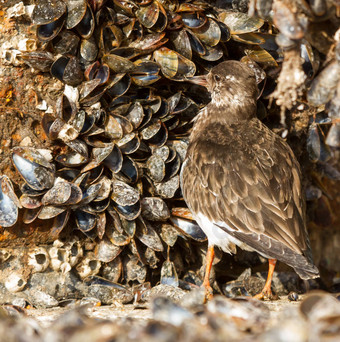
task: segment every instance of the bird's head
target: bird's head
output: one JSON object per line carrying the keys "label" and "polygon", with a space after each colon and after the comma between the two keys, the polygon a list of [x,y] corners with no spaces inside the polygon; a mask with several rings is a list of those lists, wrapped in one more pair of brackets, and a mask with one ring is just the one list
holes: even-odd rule
{"label": "bird's head", "polygon": [[234,107],[236,108],[246,106],[249,104],[256,105],[256,100],[258,93],[258,89],[254,73],[248,66],[241,62],[232,60],[225,61],[212,68],[210,72],[207,75],[194,77],[189,81],[206,87],[210,93],[212,99],[211,104],[217,107]]}

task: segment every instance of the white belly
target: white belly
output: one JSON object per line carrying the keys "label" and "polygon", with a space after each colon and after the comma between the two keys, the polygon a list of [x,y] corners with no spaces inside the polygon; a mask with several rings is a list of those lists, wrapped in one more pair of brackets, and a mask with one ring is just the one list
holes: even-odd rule
{"label": "white belly", "polygon": [[[200,213],[195,215],[195,219],[208,238],[208,242],[209,246],[217,246],[221,248],[225,252],[230,254],[232,253],[236,253],[236,249],[235,244],[242,249],[249,251],[256,251],[239,240],[235,238],[209,220],[207,217]],[[231,231],[234,230],[228,226],[224,223],[222,223],[223,227]]]}

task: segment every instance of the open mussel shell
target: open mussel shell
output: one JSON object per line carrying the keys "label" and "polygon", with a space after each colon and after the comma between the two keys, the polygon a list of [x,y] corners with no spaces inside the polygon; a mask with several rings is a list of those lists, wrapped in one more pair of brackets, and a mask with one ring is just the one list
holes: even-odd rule
{"label": "open mussel shell", "polygon": [[165,32],[161,32],[163,33],[153,33],[143,36],[141,40],[135,41],[130,44],[130,47],[141,50],[144,53],[151,53],[166,43],[167,43],[168,39],[168,38],[165,37]]}
{"label": "open mussel shell", "polygon": [[164,123],[160,120],[155,120],[157,121],[153,121],[144,128],[141,132],[142,139],[146,141],[148,143],[155,146],[162,146],[166,143],[168,136],[168,131]]}
{"label": "open mussel shell", "polygon": [[45,220],[53,218],[64,212],[66,209],[67,208],[51,205],[45,205],[47,206],[42,206],[42,207],[37,218]]}
{"label": "open mussel shell", "polygon": [[325,142],[325,136],[319,124],[312,123],[309,128],[307,140],[307,150],[311,161],[315,162],[319,161],[323,162],[327,162],[331,157],[331,152],[329,146]]}
{"label": "open mussel shell", "polygon": [[194,222],[193,221],[178,217],[174,216],[171,216],[170,219],[171,222],[174,226],[177,229],[186,236],[191,238],[197,241],[202,241],[200,242],[206,241],[207,237],[206,236],[200,227]]}
{"label": "open mussel shell", "polygon": [[27,148],[17,147],[13,149],[12,158],[14,165],[25,181],[33,189],[39,191],[52,187],[54,182],[54,167],[36,150],[32,148]]}
{"label": "open mussel shell", "polygon": [[211,47],[207,46],[204,54],[200,56],[203,59],[208,61],[213,62],[217,61],[223,57],[224,53],[220,45],[216,45],[218,46]]}
{"label": "open mussel shell", "polygon": [[60,177],[67,181],[71,182],[79,175],[80,171],[76,169],[72,168],[62,168],[56,171],[56,177]]}
{"label": "open mussel shell", "polygon": [[58,155],[55,159],[57,162],[65,166],[66,167],[75,167],[80,166],[88,162],[88,158],[77,152],[73,151],[66,152],[68,153]]}
{"label": "open mussel shell", "polygon": [[155,251],[163,251],[164,249],[162,242],[159,236],[155,230],[149,222],[139,217],[136,221],[137,227],[135,235],[143,244]]}
{"label": "open mussel shell", "polygon": [[20,188],[21,193],[24,195],[32,197],[39,197],[43,195],[46,191],[45,189],[43,190],[36,190],[30,187],[27,183],[23,183]]}
{"label": "open mussel shell", "polygon": [[192,59],[192,52],[191,43],[188,35],[186,30],[182,29],[184,30],[176,30],[170,33],[171,40],[174,46],[176,51],[186,58],[190,60]]}
{"label": "open mussel shell", "polygon": [[132,132],[134,128],[132,124],[126,117],[116,114],[115,113],[114,117],[117,121],[121,127],[123,131],[124,134],[128,134]]}
{"label": "open mussel shell", "polygon": [[87,81],[82,82],[80,86],[80,103],[84,105],[88,105],[89,106],[99,101],[101,97],[102,97],[105,90],[106,89],[102,87],[98,87],[102,81],[98,78],[94,78],[94,79]]}
{"label": "open mussel shell", "polygon": [[141,202],[142,207],[142,211],[141,213],[144,218],[151,221],[165,221],[170,218],[170,212],[165,202],[161,198],[155,197],[144,197]]}
{"label": "open mussel shell", "polygon": [[120,122],[118,122],[122,120],[118,120],[121,118],[118,118],[112,115],[108,115],[106,119],[105,126],[105,136],[106,136],[111,139],[121,139],[123,136],[123,128]]}
{"label": "open mussel shell", "polygon": [[7,176],[1,176],[0,179],[0,226],[5,227],[10,227],[14,225],[17,221],[18,215],[18,207],[21,207],[20,203],[13,189],[13,186],[10,180]]}
{"label": "open mussel shell", "polygon": [[123,161],[123,157],[121,152],[117,145],[114,145],[113,149],[112,150],[108,156],[104,159],[103,164],[114,173],[116,173],[120,171],[122,166]]}
{"label": "open mussel shell", "polygon": [[61,213],[54,218],[51,230],[49,235],[53,240],[57,239],[62,230],[63,230],[68,222],[70,215],[70,210],[68,210]]}
{"label": "open mussel shell", "polygon": [[230,30],[230,34],[241,34],[255,31],[262,27],[264,20],[260,18],[256,17],[250,17],[245,13],[228,11],[224,11],[219,14],[219,18]]}
{"label": "open mussel shell", "polygon": [[78,85],[82,82],[83,78],[83,73],[77,58],[73,56],[69,57],[61,56],[52,64],[50,72],[55,77],[61,81],[69,85],[74,86]]}
{"label": "open mussel shell", "polygon": [[154,57],[157,63],[160,65],[163,75],[167,78],[175,80],[183,80],[189,77],[193,77],[196,71],[196,67],[194,63],[188,59],[176,52],[165,47],[162,47],[154,52]]}
{"label": "open mussel shell", "polygon": [[126,154],[130,154],[134,152],[139,148],[140,144],[140,140],[137,134],[135,133],[130,133],[128,134],[127,134],[121,139],[117,142],[117,146],[118,146],[122,153]]}
{"label": "open mussel shell", "polygon": [[190,43],[191,50],[198,54],[200,56],[206,54],[206,48],[204,44],[198,39],[194,33],[189,30],[186,30],[186,33]]}
{"label": "open mussel shell", "polygon": [[181,164],[181,161],[179,156],[175,150],[171,148],[170,147],[169,153],[170,151],[169,156],[166,161],[165,164],[165,179],[163,180],[167,180],[175,176],[179,172]]}
{"label": "open mussel shell", "polygon": [[85,70],[85,75],[86,79],[91,80],[96,78],[100,79],[100,81],[99,85],[105,84],[109,79],[110,73],[109,68],[108,66],[104,64],[100,64],[99,61],[97,61],[93,63]]}
{"label": "open mussel shell", "polygon": [[96,198],[100,191],[102,186],[103,186],[102,183],[98,182],[100,183],[93,184],[89,186],[83,190],[83,195],[81,200],[80,205],[85,205],[91,202]]}
{"label": "open mussel shell", "polygon": [[129,74],[116,74],[114,78],[110,80],[107,86],[106,95],[112,97],[110,98],[115,98],[123,95],[129,90],[131,83],[131,78]]}
{"label": "open mussel shell", "polygon": [[95,27],[95,19],[92,11],[90,6],[88,5],[86,9],[86,11],[81,21],[77,24],[75,28],[78,33],[81,37],[85,39],[89,39],[92,35]]}
{"label": "open mussel shell", "polygon": [[156,23],[158,19],[160,10],[159,11],[159,6],[157,1],[152,1],[146,6],[140,6],[138,10],[136,11],[136,15],[139,20],[141,24],[147,28],[149,28],[153,27]]}
{"label": "open mussel shell", "polygon": [[160,68],[158,64],[152,61],[144,60],[138,60],[133,63],[136,65],[136,69],[131,74],[131,78],[134,83],[135,84],[139,86],[147,86],[154,83],[160,79],[161,77],[162,76],[158,75]]}
{"label": "open mussel shell", "polygon": [[125,218],[129,220],[132,220],[138,217],[141,211],[140,199],[140,195],[138,190],[123,182],[114,180],[112,182],[112,190],[111,199],[114,201],[116,210]]}
{"label": "open mussel shell", "polygon": [[87,10],[87,4],[86,0],[68,0],[67,3],[67,16],[66,27],[67,29],[71,29],[77,26],[81,21],[84,17]]}
{"label": "open mussel shell", "polygon": [[53,187],[46,192],[41,201],[43,205],[59,205],[63,204],[68,201],[71,195],[71,184],[68,182],[60,178],[57,178]]}
{"label": "open mussel shell", "polygon": [[78,153],[86,158],[88,158],[88,153],[89,155],[87,144],[83,141],[79,139],[75,139],[75,140],[68,141],[64,141],[67,146],[68,146],[74,151]]}
{"label": "open mussel shell", "polygon": [[123,33],[119,27],[115,25],[111,24],[112,25],[108,24],[110,25],[103,26],[100,30],[99,49],[105,53],[105,54],[120,46],[121,43],[123,39],[124,38]]}
{"label": "open mussel shell", "polygon": [[110,145],[103,147],[96,147],[92,149],[92,154],[91,161],[83,168],[81,172],[84,173],[95,168],[99,167],[101,163],[104,159],[108,157],[113,150],[114,147],[110,144]]}
{"label": "open mussel shell", "polygon": [[179,279],[177,273],[174,263],[169,260],[165,260],[162,266],[161,270],[161,274],[160,283],[164,285],[175,286],[173,287],[178,287],[179,283]]}
{"label": "open mussel shell", "polygon": [[165,163],[162,157],[153,154],[147,161],[146,166],[146,172],[149,177],[156,182],[162,182],[165,176]]}
{"label": "open mussel shell", "polygon": [[32,14],[32,20],[35,25],[42,25],[50,23],[56,20],[62,16],[66,11],[66,5],[64,1],[60,0],[41,0],[34,8]]}
{"label": "open mussel shell", "polygon": [[22,52],[20,56],[20,57],[23,61],[24,62],[31,67],[44,72],[48,72],[50,69],[50,67],[53,62],[53,56],[50,52],[44,51],[32,51],[30,52]]}
{"label": "open mussel shell", "polygon": [[102,57],[102,63],[108,64],[107,65],[111,68],[110,69],[117,73],[125,73],[132,72],[135,68],[135,64],[131,61],[128,59],[124,57],[122,57],[113,53],[115,51],[111,51],[111,53],[107,54]]}
{"label": "open mussel shell", "polygon": [[319,124],[312,123],[309,127],[307,141],[307,150],[311,161],[315,162],[319,161],[323,162],[327,162],[331,157],[331,151],[329,147],[325,141],[325,135]]}
{"label": "open mussel shell", "polygon": [[80,38],[73,32],[65,30],[63,30],[58,35],[53,41],[52,43],[55,54],[66,55],[76,55],[80,40]]}
{"label": "open mussel shell", "polygon": [[94,200],[99,202],[109,198],[109,197],[111,190],[111,181],[108,177],[104,175],[105,176],[100,176],[100,177],[96,182],[96,184],[101,184],[101,186]]}
{"label": "open mussel shell", "polygon": [[198,28],[193,30],[193,32],[198,39],[203,43],[211,47],[215,46],[220,42],[221,38],[221,31],[220,27],[217,22],[210,18],[208,18],[208,19],[204,25]]}
{"label": "open mussel shell", "polygon": [[26,209],[25,207],[23,214],[23,218],[22,216],[23,223],[28,224],[32,223],[37,218],[40,213],[42,209],[42,207],[37,207],[39,208],[31,209]]}
{"label": "open mussel shell", "polygon": [[102,262],[108,263],[115,259],[121,252],[123,250],[122,247],[118,246],[114,244],[106,238],[103,238],[96,246],[94,251],[96,258]]}
{"label": "open mussel shell", "polygon": [[140,102],[136,102],[130,106],[125,116],[133,126],[135,129],[139,127],[141,124],[143,120],[144,116],[144,111],[143,107]]}
{"label": "open mussel shell", "polygon": [[136,15],[140,23],[145,27],[149,29],[153,29],[154,31],[161,32],[166,28],[168,22],[167,18],[167,14],[164,9],[160,2],[156,1],[151,1],[150,3],[140,6],[138,10],[136,11]]}
{"label": "open mussel shell", "polygon": [[236,35],[236,34],[232,36],[232,39],[239,42],[247,44],[259,45],[264,43],[265,41],[259,34],[252,32],[248,33],[247,33]]}
{"label": "open mussel shell", "polygon": [[37,36],[40,41],[45,42],[49,41],[53,39],[58,35],[62,28],[65,22],[66,15],[65,14],[56,20],[50,23],[38,26],[37,29],[37,33],[36,31]]}
{"label": "open mussel shell", "polygon": [[[71,120],[74,120],[75,116],[78,115],[78,109],[75,100],[72,100],[63,94],[63,95],[58,98],[56,104],[56,117],[61,119],[66,123],[70,123]],[[45,113],[45,115],[49,115],[47,114]]]}
{"label": "open mussel shell", "polygon": [[82,39],[80,45],[80,51],[79,49],[80,57],[82,58],[87,62],[91,62],[95,60],[98,54],[98,47],[95,39],[92,35],[90,38],[86,39]]}
{"label": "open mussel shell", "polygon": [[19,200],[22,207],[28,209],[34,209],[38,208],[42,205],[41,198],[40,196],[36,196],[32,197],[27,195],[28,194],[22,194]]}
{"label": "open mussel shell", "polygon": [[318,70],[320,61],[319,60],[318,56],[316,55],[308,41],[304,40],[304,43],[300,45],[301,53],[301,57],[303,58],[304,62],[302,65],[304,71],[309,79],[313,79]]}
{"label": "open mussel shell", "polygon": [[91,230],[96,226],[97,220],[97,215],[86,212],[79,209],[78,209],[74,211],[77,227],[78,229],[83,232],[87,232]]}
{"label": "open mussel shell", "polygon": [[118,175],[123,178],[125,182],[132,183],[136,183],[140,177],[140,173],[139,168],[137,164],[134,159],[129,157],[130,156],[124,156],[123,159],[123,163],[120,171]]}
{"label": "open mussel shell", "polygon": [[207,20],[207,18],[204,13],[200,11],[198,12],[192,11],[194,12],[188,11],[187,12],[183,12],[179,15],[181,15],[181,19],[185,27],[192,29],[196,29],[200,28],[206,24]]}
{"label": "open mussel shell", "polygon": [[180,187],[180,184],[179,175],[177,175],[165,181],[159,182],[161,183],[155,183],[155,188],[158,195],[163,198],[174,198],[177,193]]}
{"label": "open mussel shell", "polygon": [[122,247],[129,244],[131,240],[131,236],[127,235],[124,231],[121,232],[116,229],[115,228],[113,225],[107,225],[105,232],[106,237],[108,238],[113,245],[117,246]]}
{"label": "open mussel shell", "polygon": [[264,67],[276,67],[279,65],[278,64],[272,55],[267,51],[259,46],[253,45],[255,46],[250,46],[244,49],[245,54],[249,57],[254,61]]}

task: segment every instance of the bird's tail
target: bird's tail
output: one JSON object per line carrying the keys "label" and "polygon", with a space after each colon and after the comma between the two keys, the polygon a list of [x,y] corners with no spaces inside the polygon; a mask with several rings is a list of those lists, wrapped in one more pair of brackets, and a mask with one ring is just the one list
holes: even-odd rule
{"label": "bird's tail", "polygon": [[311,264],[307,264],[306,266],[302,268],[298,267],[294,267],[294,265],[289,265],[292,266],[301,279],[312,279],[320,277],[319,271],[317,267],[315,265]]}
{"label": "bird's tail", "polygon": [[301,279],[312,279],[320,277],[320,276],[318,268],[314,265],[308,237],[307,236],[308,241],[307,242],[307,250],[303,252],[305,253],[302,255],[295,255],[295,259],[293,263],[289,265],[292,266]]}

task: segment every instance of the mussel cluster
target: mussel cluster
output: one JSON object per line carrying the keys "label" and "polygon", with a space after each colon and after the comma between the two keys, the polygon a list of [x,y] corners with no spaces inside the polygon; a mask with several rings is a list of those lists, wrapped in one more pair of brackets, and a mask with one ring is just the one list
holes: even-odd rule
{"label": "mussel cluster", "polygon": [[[28,226],[39,220],[50,220],[50,241],[57,241],[62,237],[81,233],[96,245],[86,260],[99,261],[92,274],[99,272],[100,262],[109,263],[116,261],[132,264],[141,271],[126,272],[120,279],[142,282],[150,278],[149,272],[163,264],[159,275],[164,283],[178,284],[178,274],[183,265],[196,262],[195,253],[201,253],[197,243],[205,240],[205,236],[195,223],[171,215],[172,208],[184,207],[179,184],[179,172],[185,155],[192,119],[210,99],[204,89],[188,82],[195,76],[205,74],[215,65],[226,59],[240,59],[254,69],[262,94],[259,104],[258,117],[268,120],[269,114],[266,108],[270,97],[279,98],[273,91],[290,51],[297,51],[304,87],[290,109],[295,111],[300,105],[311,117],[307,146],[312,162],[324,164],[334,157],[335,150],[340,147],[340,124],[339,120],[340,92],[340,31],[336,31],[339,20],[339,6],[331,1],[251,1],[245,7],[243,1],[90,0],[37,0],[30,19],[35,26],[39,50],[22,53],[21,58],[28,65],[43,72],[47,72],[65,84],[65,90],[56,103],[54,113],[45,113],[41,125],[51,144],[51,150],[22,147],[13,148],[12,161],[23,180],[19,190],[6,175],[0,178],[0,225],[5,228],[15,225],[18,219]],[[312,198],[323,195],[321,191],[314,191]],[[279,111],[273,104],[271,114]],[[316,31],[322,24],[323,32]]]}

